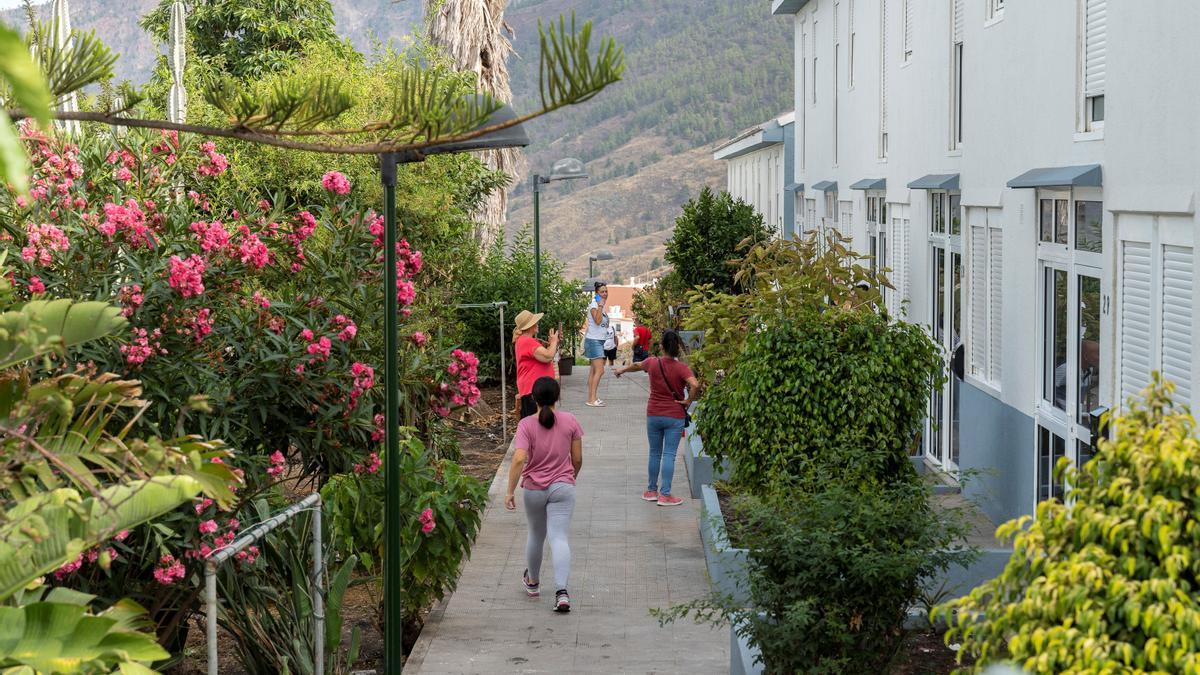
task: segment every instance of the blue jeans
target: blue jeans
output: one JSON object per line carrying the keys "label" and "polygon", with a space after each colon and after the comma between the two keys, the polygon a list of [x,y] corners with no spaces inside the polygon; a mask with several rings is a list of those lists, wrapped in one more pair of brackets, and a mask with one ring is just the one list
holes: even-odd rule
{"label": "blue jeans", "polygon": [[[651,491],[657,490],[662,495],[670,495],[677,450],[685,424],[685,419],[663,416],[647,416],[647,433],[649,444],[649,459],[648,468],[649,480],[647,489]],[[658,487],[661,467],[661,488]]]}

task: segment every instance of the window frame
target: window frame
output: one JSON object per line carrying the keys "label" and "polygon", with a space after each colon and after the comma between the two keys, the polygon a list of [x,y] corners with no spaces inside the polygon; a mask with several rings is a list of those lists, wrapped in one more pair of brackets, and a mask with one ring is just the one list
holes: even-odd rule
{"label": "window frame", "polygon": [[[957,204],[958,211],[962,212],[961,193],[957,190],[929,190],[926,195],[930,204],[928,209],[927,242],[928,258],[927,279],[931,284],[929,295],[928,332],[943,351],[946,362],[950,363],[957,348],[962,347],[966,358],[964,298],[968,273],[961,232],[961,219],[958,233],[953,233],[950,225],[955,214],[951,213],[951,204]],[[930,411],[926,414],[925,430],[922,447],[927,462],[952,475],[957,475],[960,469],[961,449],[961,431],[958,437],[959,453],[953,451],[956,431],[953,422],[953,406],[956,384],[952,372],[940,391],[930,396]],[[939,318],[937,269],[939,252],[943,262],[941,283],[942,311]],[[935,428],[932,414],[933,400],[941,394],[941,419]],[[955,293],[953,261],[956,255],[959,259],[957,297]],[[932,455],[933,434],[937,434],[942,457]],[[937,230],[935,225],[938,214],[942,215],[943,229]],[[953,325],[955,313],[960,318],[956,333]],[[959,424],[961,428],[961,392],[960,394]]]}

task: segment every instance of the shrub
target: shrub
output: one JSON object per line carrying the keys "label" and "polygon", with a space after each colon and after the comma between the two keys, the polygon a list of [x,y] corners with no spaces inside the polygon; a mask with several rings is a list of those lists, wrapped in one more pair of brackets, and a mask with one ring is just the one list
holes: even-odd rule
{"label": "shrub", "polygon": [[978,667],[1010,659],[1033,673],[1082,672],[1200,672],[1200,595],[1196,551],[1200,549],[1200,442],[1196,437],[1194,418],[1184,409],[1175,408],[1170,399],[1174,385],[1163,385],[1157,374],[1144,393],[1144,403],[1131,401],[1129,413],[1114,422],[1115,438],[1100,440],[1094,459],[1078,469],[1064,458],[1058,464],[1059,477],[1070,487],[1067,505],[1052,499],[1039,504],[1035,516],[1012,520],[998,528],[997,537],[1014,538],[1012,558],[999,576],[973,590],[970,595],[936,609],[952,625],[945,638],[963,643],[963,652],[978,656]]}
{"label": "shrub", "polygon": [[764,326],[748,336],[736,368],[706,393],[698,420],[698,432],[705,440],[705,448],[717,461],[730,460],[733,483],[753,493],[764,493],[772,482],[833,477],[840,481],[871,483],[914,472],[907,457],[921,428],[931,388],[942,379],[944,366],[938,347],[919,326],[894,322],[868,311],[831,308],[822,313],[809,313]]}
{"label": "shrub", "polygon": [[[407,623],[415,620],[419,612],[454,588],[460,564],[467,554],[481,523],[481,513],[487,497],[487,486],[465,473],[451,461],[433,459],[409,429],[401,442],[401,461],[398,469],[403,478],[400,508],[408,520],[401,526],[403,580],[401,591]],[[321,490],[332,536],[342,557],[356,554],[366,572],[381,573],[384,550],[384,525],[378,514],[385,500],[385,483],[381,473],[371,474],[344,474],[333,477]],[[431,530],[424,523],[430,521],[436,524]]]}
{"label": "shrub", "polygon": [[[523,309],[533,310],[534,304],[534,255],[529,228],[523,228],[507,248],[501,240],[496,241],[482,262],[463,269],[454,282],[454,295],[461,303],[487,303],[507,300],[505,346],[511,345],[512,318]],[[578,282],[565,279],[563,264],[543,251],[541,274],[541,308],[545,315],[539,326],[543,336],[561,324],[567,337],[576,334],[581,326],[589,297]],[[500,340],[496,310],[489,309],[465,309],[458,312],[457,317],[463,328],[462,345],[480,355],[481,363],[478,375],[485,380],[492,379],[499,370],[498,344]],[[508,363],[509,375],[515,373],[515,362],[510,353]],[[568,338],[563,338],[564,351],[570,343]]]}
{"label": "shrub", "polygon": [[949,565],[969,559],[970,553],[955,546],[966,530],[957,514],[938,514],[929,507],[926,492],[915,476],[879,490],[834,480],[812,490],[781,491],[768,498],[743,497],[735,500],[732,534],[749,549],[740,586],[748,591],[748,604],[720,594],[658,613],[663,622],[690,615],[714,623],[728,622],[759,651],[767,673],[882,673],[901,644],[907,610],[919,595],[922,582],[945,570]]}
{"label": "shrub", "polygon": [[740,247],[744,241],[759,242],[771,237],[761,217],[750,205],[724,191],[718,196],[705,186],[698,197],[684,204],[682,214],[677,218],[673,235],[666,245],[665,257],[688,287],[692,288],[707,284],[722,292],[736,292],[738,288],[731,263],[737,256]]}
{"label": "shrub", "polygon": [[750,247],[740,262],[734,280],[743,292],[734,295],[706,285],[688,294],[690,308],[684,322],[689,329],[705,331],[705,342],[689,361],[704,381],[715,381],[717,372],[732,370],[741,354],[743,342],[752,329],[804,313],[820,312],[832,306],[871,310],[882,307],[881,287],[891,287],[885,276],[859,263],[864,257],[850,248],[848,239],[833,230],[824,234],[813,233],[800,240],[775,240]]}
{"label": "shrub", "polygon": [[681,328],[671,314],[671,308],[685,303],[687,288],[679,275],[673,271],[658,279],[653,286],[645,288],[634,296],[632,310],[640,322],[650,328],[654,337],[651,350],[657,352],[657,342],[666,330]]}

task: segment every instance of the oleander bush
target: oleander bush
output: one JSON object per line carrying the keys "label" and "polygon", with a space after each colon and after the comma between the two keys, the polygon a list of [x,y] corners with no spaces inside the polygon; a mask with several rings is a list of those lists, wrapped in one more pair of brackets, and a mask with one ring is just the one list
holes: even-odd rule
{"label": "oleander bush", "polygon": [[1128,412],[1113,421],[1114,438],[1100,440],[1094,458],[1081,468],[1060,459],[1057,478],[1068,484],[1067,505],[1053,498],[1039,504],[1035,514],[1010,521],[998,528],[997,537],[1013,540],[1013,556],[1002,573],[965,596],[939,607],[935,613],[951,623],[945,639],[962,643],[962,654],[974,655],[978,668],[1009,660],[1033,673],[1086,672],[1200,672],[1200,569],[1195,559],[1200,546],[1200,441],[1196,436],[1195,421],[1186,408],[1172,403],[1173,384],[1163,383],[1157,373],[1139,401],[1131,398]]}

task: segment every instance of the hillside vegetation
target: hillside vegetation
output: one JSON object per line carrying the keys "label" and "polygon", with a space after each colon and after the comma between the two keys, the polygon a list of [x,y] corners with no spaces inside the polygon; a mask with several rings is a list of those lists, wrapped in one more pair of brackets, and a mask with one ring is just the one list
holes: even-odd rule
{"label": "hillside vegetation", "polygon": [[[619,259],[599,265],[607,277],[645,274],[662,256],[661,244],[669,235],[680,206],[703,187],[724,185],[724,164],[710,159],[713,144],[791,108],[792,87],[791,23],[771,16],[769,0],[514,0],[507,15],[518,56],[509,63],[517,109],[529,109],[538,103],[537,19],[569,15],[593,19],[595,33],[614,36],[624,48],[628,67],[623,81],[589,102],[530,123],[529,170],[545,172],[561,157],[574,156],[586,161],[591,179],[551,188],[542,201],[543,246],[566,262],[570,272],[585,276],[589,252],[611,247]],[[515,192],[510,211],[509,232],[533,218],[527,180]]]}

